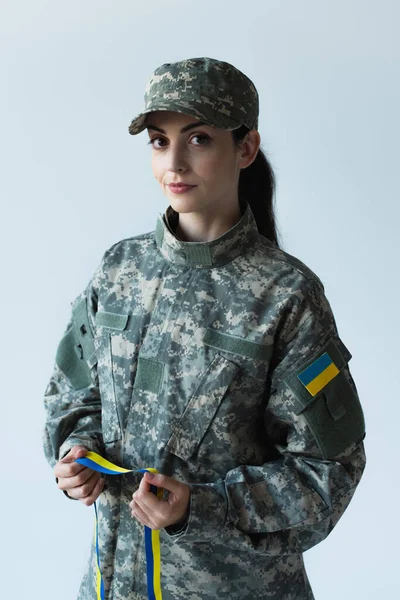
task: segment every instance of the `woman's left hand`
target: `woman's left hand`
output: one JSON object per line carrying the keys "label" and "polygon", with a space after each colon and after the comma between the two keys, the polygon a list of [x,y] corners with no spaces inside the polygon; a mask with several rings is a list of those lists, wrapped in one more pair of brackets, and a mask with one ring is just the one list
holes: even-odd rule
{"label": "woman's left hand", "polygon": [[[129,504],[132,516],[136,518],[140,523],[147,526],[152,529],[161,529],[179,522],[183,520],[189,508],[190,496],[190,487],[186,484],[164,475],[146,472],[143,477],[137,490],[132,494],[132,500]],[[154,493],[150,491],[150,484],[163,488],[169,491],[167,499],[158,498]]]}

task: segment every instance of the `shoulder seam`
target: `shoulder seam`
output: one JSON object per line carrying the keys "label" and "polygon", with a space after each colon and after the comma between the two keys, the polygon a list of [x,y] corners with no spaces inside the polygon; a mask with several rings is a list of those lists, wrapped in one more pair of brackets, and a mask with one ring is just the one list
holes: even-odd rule
{"label": "shoulder seam", "polygon": [[152,237],[154,237],[155,231],[156,230],[151,230],[153,231],[146,232],[135,236],[131,236],[126,238],[124,238],[112,244],[107,250],[107,252],[111,250],[116,247],[116,246],[125,242],[133,241],[137,240],[139,241],[142,239],[146,239]]}
{"label": "shoulder seam", "polygon": [[107,248],[103,254],[102,260],[101,262],[103,263],[107,256],[109,254],[118,246],[126,242],[135,241],[139,241],[153,237],[154,237],[155,232],[154,230],[152,231],[141,234],[136,235],[138,236],[133,236],[119,240]]}
{"label": "shoulder seam", "polygon": [[284,257],[272,256],[272,259],[283,263],[290,266],[294,270],[303,275],[308,281],[316,283],[324,289],[323,283],[316,273],[314,273],[310,267],[304,263],[306,270],[302,270],[300,266],[292,263],[290,259],[294,259],[296,261],[303,262],[295,256],[271,244],[271,242],[266,237],[259,236],[258,241],[258,246],[257,250],[264,249],[271,249],[275,252],[282,252],[287,257],[286,261]]}

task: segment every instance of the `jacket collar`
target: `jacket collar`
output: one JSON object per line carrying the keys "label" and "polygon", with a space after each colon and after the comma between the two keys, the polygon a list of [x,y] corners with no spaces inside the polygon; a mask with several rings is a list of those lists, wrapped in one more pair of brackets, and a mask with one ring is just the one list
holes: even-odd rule
{"label": "jacket collar", "polygon": [[242,217],[233,227],[217,238],[203,242],[189,242],[178,239],[174,233],[179,219],[179,214],[169,205],[164,213],[158,213],[155,234],[157,246],[165,258],[173,263],[195,267],[212,267],[226,264],[245,252],[255,243],[258,235],[258,230],[254,215],[249,204],[243,200]]}

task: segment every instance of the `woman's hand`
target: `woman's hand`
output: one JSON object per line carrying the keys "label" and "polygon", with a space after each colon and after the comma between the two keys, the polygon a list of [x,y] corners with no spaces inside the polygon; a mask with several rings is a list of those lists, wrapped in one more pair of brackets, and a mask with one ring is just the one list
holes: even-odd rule
{"label": "woman's hand", "polygon": [[[129,504],[132,515],[141,523],[152,529],[160,529],[177,523],[183,520],[189,508],[190,496],[190,486],[164,475],[145,472],[138,488],[132,496],[132,500]],[[169,494],[167,499],[159,499],[154,493],[150,491],[150,484],[168,490]]]}
{"label": "woman's hand", "polygon": [[58,486],[61,490],[66,491],[71,498],[79,500],[84,504],[88,506],[92,505],[97,499],[103,489],[105,480],[100,473],[95,471],[76,462],[75,459],[84,457],[88,451],[86,447],[82,446],[74,446],[63,458],[58,461],[53,470],[54,474],[58,480]]}

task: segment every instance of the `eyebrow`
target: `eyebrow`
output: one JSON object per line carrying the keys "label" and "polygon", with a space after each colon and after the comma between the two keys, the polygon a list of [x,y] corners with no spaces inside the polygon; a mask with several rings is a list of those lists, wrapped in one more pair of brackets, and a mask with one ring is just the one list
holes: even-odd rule
{"label": "eyebrow", "polygon": [[[197,121],[197,122],[189,124],[184,127],[180,130],[180,133],[183,133],[191,129],[192,129],[201,125],[208,125],[208,124],[202,121]],[[166,132],[162,129],[154,125],[148,124],[146,129],[152,129],[161,133],[166,134]]]}

